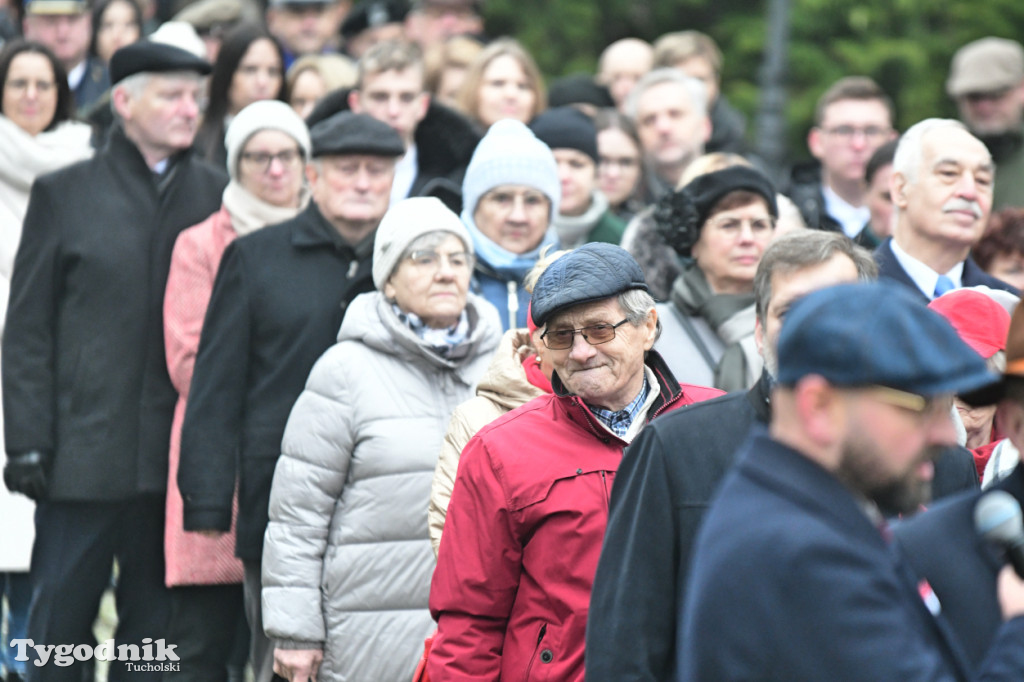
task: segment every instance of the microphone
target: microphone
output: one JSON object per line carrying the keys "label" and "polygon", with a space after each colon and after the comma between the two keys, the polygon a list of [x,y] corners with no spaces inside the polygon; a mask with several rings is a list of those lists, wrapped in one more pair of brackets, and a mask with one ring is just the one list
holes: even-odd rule
{"label": "microphone", "polygon": [[977,503],[974,510],[975,529],[984,539],[998,546],[1004,550],[1007,559],[1019,576],[1024,578],[1024,522],[1020,505],[1014,496],[1004,491],[996,490],[984,494]]}

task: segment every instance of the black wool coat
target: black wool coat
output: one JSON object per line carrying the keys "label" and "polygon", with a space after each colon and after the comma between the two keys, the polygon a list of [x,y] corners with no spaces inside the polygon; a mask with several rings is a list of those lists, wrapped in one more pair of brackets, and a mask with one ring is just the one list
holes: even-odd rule
{"label": "black wool coat", "polygon": [[324,218],[314,202],[293,219],[234,240],[224,252],[203,326],[183,427],[178,481],[184,502],[184,526],[186,530],[229,530],[236,479],[239,492],[236,554],[244,560],[258,560],[262,554],[263,536],[267,525],[270,488],[288,416],[316,360],[335,343],[347,305],[356,295],[373,290],[372,271],[373,232],[355,246],[348,244]]}
{"label": "black wool coat", "polygon": [[37,450],[52,454],[48,498],[60,501],[113,501],[166,490],[170,428],[177,394],[170,381],[165,361],[162,307],[172,248],[179,232],[203,220],[219,207],[227,176],[187,152],[177,155],[160,179],[152,173],[138,150],[119,126],[113,129],[107,144],[94,158],[38,178],[33,186],[12,276],[9,306],[4,334],[2,378],[6,448],[12,455]]}

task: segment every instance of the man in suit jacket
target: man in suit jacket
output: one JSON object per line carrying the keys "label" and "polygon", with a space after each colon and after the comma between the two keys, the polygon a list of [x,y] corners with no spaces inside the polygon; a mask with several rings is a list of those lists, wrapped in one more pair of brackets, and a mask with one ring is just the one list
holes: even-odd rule
{"label": "man in suit jacket", "polygon": [[[950,411],[952,395],[979,388],[993,381],[983,362],[938,315],[918,303],[911,294],[876,284],[844,284],[809,294],[790,308],[778,340],[778,383],[772,394],[774,406],[769,431],[752,434],[712,504],[698,537],[679,642],[679,680],[932,680],[974,679],[949,625],[930,610],[912,573],[888,545],[880,505],[913,511],[927,495],[937,450],[956,441]],[[1006,618],[986,661],[986,679],[1020,680],[1024,674],[1024,584],[1008,567],[1000,577],[1000,593]]]}
{"label": "man in suit jacket", "polygon": [[881,244],[876,251],[880,277],[908,287],[926,302],[953,288],[982,285],[1018,293],[1015,288],[985,273],[969,256],[970,249],[981,238],[992,208],[995,167],[988,149],[959,122],[951,119],[926,119],[909,128],[900,139],[894,158],[891,193],[897,217],[892,237]]}
{"label": "man in suit jacket", "polygon": [[[227,177],[194,157],[190,149],[198,123],[203,76],[211,71],[209,63],[177,48],[144,41],[118,50],[110,63],[115,82],[111,98],[118,120],[105,148],[92,159],[39,178],[32,189],[14,269],[3,349],[4,426],[9,459],[4,478],[9,488],[38,499],[32,566],[33,596],[27,635],[38,644],[89,644],[101,593],[109,586],[114,559],[118,565],[118,643],[141,643],[144,638],[161,639],[169,611],[164,582],[163,535],[169,437],[176,394],[164,360],[162,302],[176,235],[218,209]],[[60,668],[50,663],[42,667],[28,666],[33,679],[82,679],[82,663]],[[127,673],[115,665],[110,673],[112,681]],[[127,672],[154,680],[160,672]]]}

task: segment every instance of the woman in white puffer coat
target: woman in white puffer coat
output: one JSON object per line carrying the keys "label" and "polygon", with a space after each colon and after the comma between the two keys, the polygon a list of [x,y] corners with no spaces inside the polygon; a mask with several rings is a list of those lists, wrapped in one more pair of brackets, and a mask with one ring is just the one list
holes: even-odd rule
{"label": "woman in white puffer coat", "polygon": [[427,609],[433,558],[427,527],[427,508],[437,456],[452,410],[472,395],[501,337],[501,324],[494,306],[467,292],[473,265],[472,243],[461,222],[436,199],[416,198],[397,203],[384,217],[375,237],[373,276],[378,291],[356,297],[347,310],[336,344],[319,359],[289,417],[273,482],[263,561],[263,614],[265,631],[275,642],[275,671],[290,680],[351,681],[409,681],[434,624]]}

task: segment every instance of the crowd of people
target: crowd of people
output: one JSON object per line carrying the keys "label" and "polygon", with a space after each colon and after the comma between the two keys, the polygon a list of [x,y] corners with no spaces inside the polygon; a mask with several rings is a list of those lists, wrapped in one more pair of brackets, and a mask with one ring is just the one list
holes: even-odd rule
{"label": "crowd of people", "polygon": [[[478,0],[98,0],[25,0],[14,34],[0,46],[0,272],[4,478],[0,493],[1,672],[4,682],[95,679],[94,624],[103,594],[115,596],[117,653],[168,645],[175,654],[148,667],[126,653],[105,657],[106,679],[225,681],[624,680],[1024,680],[1024,580],[974,531],[974,505],[999,490],[1024,503],[1024,311],[1017,308],[1024,279],[1024,46],[988,36],[951,51],[947,90],[960,119],[928,118],[898,131],[890,96],[867,75],[847,75],[822,92],[805,142],[810,157],[780,181],[764,171],[743,118],[721,92],[723,54],[709,35],[689,29],[608,44],[593,72],[546,81],[530,52],[512,37],[488,37]],[[59,664],[47,654],[51,644],[77,653]]]}

